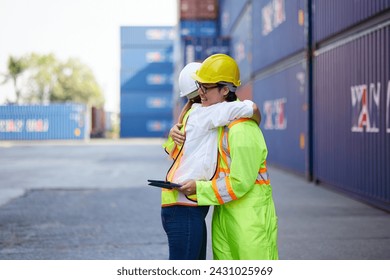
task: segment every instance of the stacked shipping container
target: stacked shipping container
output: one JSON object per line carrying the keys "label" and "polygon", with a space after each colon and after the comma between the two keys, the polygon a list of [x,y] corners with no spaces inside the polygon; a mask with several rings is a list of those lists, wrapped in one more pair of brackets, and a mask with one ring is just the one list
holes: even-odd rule
{"label": "stacked shipping container", "polygon": [[179,97],[179,89],[176,82],[180,72],[185,65],[191,62],[200,62],[210,55],[216,53],[229,53],[229,42],[228,38],[223,38],[219,37],[218,18],[218,0],[206,0],[202,1],[194,0],[178,0],[179,16],[179,22],[177,28],[177,32],[179,35],[176,40],[175,56],[177,60],[175,64],[174,74],[175,79],[174,96],[174,117],[176,121],[186,100]]}
{"label": "stacked shipping container", "polygon": [[121,92],[121,102],[120,109],[121,113],[120,132],[120,137],[164,137],[171,126],[172,122],[173,57],[174,27],[121,27],[121,74],[120,78]]}
{"label": "stacked shipping container", "polygon": [[262,110],[264,118],[261,127],[267,140],[269,151],[269,163],[279,166],[288,170],[309,176],[309,148],[307,144],[309,130],[308,115],[308,76],[306,55],[307,47],[307,32],[305,23],[306,17],[305,0],[286,1],[282,0],[258,0],[253,2],[253,64],[254,86],[253,99]]}
{"label": "stacked shipping container", "polygon": [[324,1],[314,0],[313,5],[313,45],[316,50],[314,56],[314,86],[313,90],[314,136],[314,180],[328,184],[390,211],[390,57],[390,1],[334,1]]}
{"label": "stacked shipping container", "polygon": [[221,35],[230,36],[230,52],[239,64],[243,83],[238,92],[240,99],[252,98],[262,110],[263,119],[261,128],[266,138],[269,150],[269,163],[329,185],[390,211],[390,56],[390,1],[338,0],[249,0],[245,1],[221,0],[219,4],[219,20]]}
{"label": "stacked shipping container", "polygon": [[218,0],[207,0],[203,1],[193,0],[180,0],[179,2],[180,18],[178,31],[181,36],[177,39],[181,41],[179,45],[182,47],[179,52],[182,66],[190,62],[197,61],[202,61],[211,54],[218,53],[229,53],[229,42],[228,38],[220,37],[218,15]]}

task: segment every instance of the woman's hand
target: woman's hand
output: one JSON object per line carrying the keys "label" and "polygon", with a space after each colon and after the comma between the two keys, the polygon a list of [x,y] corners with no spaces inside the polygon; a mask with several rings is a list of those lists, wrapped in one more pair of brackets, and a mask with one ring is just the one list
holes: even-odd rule
{"label": "woman's hand", "polygon": [[178,145],[183,145],[183,144],[185,140],[185,133],[181,132],[180,129],[183,125],[179,123],[176,123],[171,129],[169,134],[172,138],[175,144]]}
{"label": "woman's hand", "polygon": [[182,187],[178,188],[177,190],[181,192],[185,195],[187,196],[191,195],[196,194],[196,181],[194,180],[190,180],[188,181],[184,181],[186,182],[182,183]]}
{"label": "woman's hand", "polygon": [[258,125],[260,125],[261,119],[261,114],[256,104],[254,102],[253,104],[253,114],[252,119],[255,120]]}

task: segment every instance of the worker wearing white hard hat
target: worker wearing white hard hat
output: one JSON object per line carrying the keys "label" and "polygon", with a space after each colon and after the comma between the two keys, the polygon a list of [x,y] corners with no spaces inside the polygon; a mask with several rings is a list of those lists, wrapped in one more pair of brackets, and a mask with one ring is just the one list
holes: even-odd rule
{"label": "worker wearing white hard hat", "polygon": [[191,76],[194,73],[200,68],[201,64],[202,63],[196,62],[191,62],[186,65],[182,70],[179,75],[179,81],[180,97],[186,97],[190,100],[198,96],[200,96],[199,95],[195,81]]}

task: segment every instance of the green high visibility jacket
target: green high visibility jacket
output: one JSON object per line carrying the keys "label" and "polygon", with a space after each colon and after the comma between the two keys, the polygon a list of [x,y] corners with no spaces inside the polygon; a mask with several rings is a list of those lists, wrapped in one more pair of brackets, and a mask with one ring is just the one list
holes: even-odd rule
{"label": "green high visibility jacket", "polygon": [[270,182],[266,166],[267,148],[262,132],[254,121],[246,119],[240,119],[223,128],[219,128],[219,157],[217,175],[212,181],[196,181],[198,205],[215,205],[213,214],[212,227],[212,235],[214,259],[278,259],[277,236],[277,219]]}

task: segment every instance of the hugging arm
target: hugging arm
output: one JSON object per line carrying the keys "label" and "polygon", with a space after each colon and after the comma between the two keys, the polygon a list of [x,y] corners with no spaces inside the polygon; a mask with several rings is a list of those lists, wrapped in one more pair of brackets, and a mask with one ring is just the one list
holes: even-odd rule
{"label": "hugging arm", "polygon": [[259,125],[261,121],[261,114],[256,104],[257,103],[253,103],[253,114],[252,119]]}

